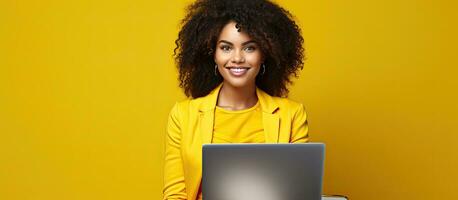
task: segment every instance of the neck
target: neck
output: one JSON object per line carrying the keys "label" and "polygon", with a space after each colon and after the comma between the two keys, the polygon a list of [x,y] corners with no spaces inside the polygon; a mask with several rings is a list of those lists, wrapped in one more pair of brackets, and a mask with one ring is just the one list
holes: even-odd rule
{"label": "neck", "polygon": [[223,84],[221,89],[220,90],[217,103],[217,106],[221,107],[228,110],[241,110],[249,108],[255,105],[258,101],[256,93],[256,87],[255,85],[247,87],[234,87],[228,84]]}

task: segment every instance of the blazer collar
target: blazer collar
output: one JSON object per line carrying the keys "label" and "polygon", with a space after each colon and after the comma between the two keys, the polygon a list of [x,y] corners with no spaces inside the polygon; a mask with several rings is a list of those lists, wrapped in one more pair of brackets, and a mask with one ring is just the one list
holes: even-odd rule
{"label": "blazer collar", "polygon": [[[267,113],[272,114],[279,108],[277,104],[274,100],[272,96],[269,95],[257,87],[256,88],[256,92],[261,108],[264,113]],[[199,110],[204,112],[209,111],[214,111],[217,101],[219,92],[222,87],[222,82],[221,84],[211,91],[207,96],[203,97],[203,102],[200,106]]]}
{"label": "blazer collar", "polygon": [[[275,114],[275,111],[279,108],[273,97],[272,97],[256,87],[256,91],[261,108],[262,112],[262,121],[264,129],[266,143],[278,143],[279,139],[279,115]],[[221,84],[216,88],[207,96],[203,97],[202,102],[199,107],[201,122],[201,128],[202,144],[206,144],[211,143],[212,139],[213,132],[214,118],[214,112],[219,91],[220,91],[222,84]]]}

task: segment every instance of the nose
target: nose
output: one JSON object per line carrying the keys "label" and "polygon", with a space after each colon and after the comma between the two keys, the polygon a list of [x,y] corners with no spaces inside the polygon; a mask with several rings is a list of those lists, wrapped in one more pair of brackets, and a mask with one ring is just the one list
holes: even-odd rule
{"label": "nose", "polygon": [[245,62],[245,59],[243,54],[242,51],[238,50],[237,49],[234,53],[234,55],[232,57],[231,62],[236,63],[241,63]]}

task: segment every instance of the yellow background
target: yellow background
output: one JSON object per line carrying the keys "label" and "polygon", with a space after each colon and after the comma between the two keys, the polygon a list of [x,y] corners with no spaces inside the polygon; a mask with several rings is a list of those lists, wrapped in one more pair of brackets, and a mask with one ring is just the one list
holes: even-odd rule
{"label": "yellow background", "polygon": [[[2,0],[0,4],[0,200],[105,199],[161,199],[163,144],[167,114],[174,102],[184,98],[177,84],[176,72],[171,55],[184,7],[189,1],[168,0],[164,1],[60,1],[44,0],[40,1]],[[279,3],[296,15],[305,39],[308,58],[301,76],[291,88],[290,97],[305,104],[309,115],[312,141],[324,141],[327,145],[327,153],[324,188],[325,193],[344,194],[355,200],[458,199],[458,149],[457,46],[457,5],[456,1],[398,0],[372,1],[358,0],[304,1],[284,0]]]}

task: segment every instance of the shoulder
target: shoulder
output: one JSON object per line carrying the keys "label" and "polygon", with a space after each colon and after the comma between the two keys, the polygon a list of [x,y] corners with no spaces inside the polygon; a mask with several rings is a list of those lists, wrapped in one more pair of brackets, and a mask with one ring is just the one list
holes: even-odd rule
{"label": "shoulder", "polygon": [[272,98],[277,104],[279,109],[277,110],[280,112],[286,112],[292,115],[294,115],[298,113],[299,112],[305,112],[303,104],[299,102],[288,98],[282,97],[272,97]]}
{"label": "shoulder", "polygon": [[261,102],[265,104],[268,109],[268,110],[272,110],[272,108],[276,108],[276,112],[284,113],[284,114],[288,113],[289,114],[293,113],[293,114],[298,111],[303,109],[303,104],[294,100],[284,97],[282,97],[272,96],[261,90],[258,90],[258,97],[260,98]]}
{"label": "shoulder", "polygon": [[272,97],[272,99],[276,102],[278,107],[277,106],[276,114],[280,116],[280,118],[283,118],[287,123],[291,123],[292,126],[295,127],[303,126],[306,122],[308,117],[303,104],[297,101],[288,98],[280,97]]}
{"label": "shoulder", "polygon": [[205,97],[201,97],[199,98],[192,99],[190,98],[186,99],[178,101],[177,101],[173,107],[171,112],[186,113],[194,112],[198,112],[199,109],[203,103],[203,98]]}
{"label": "shoulder", "polygon": [[271,97],[275,100],[273,101],[276,101],[280,108],[284,108],[295,109],[303,106],[303,104],[299,102],[288,98],[282,97]]}
{"label": "shoulder", "polygon": [[169,114],[169,119],[170,119],[174,120],[177,124],[181,124],[181,126],[185,126],[186,124],[191,123],[197,120],[200,115],[202,106],[204,104],[201,98],[198,98],[194,99],[187,99],[181,100],[176,102],[172,108]]}

